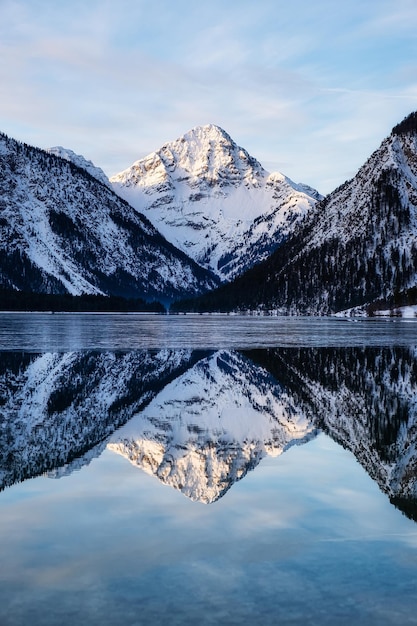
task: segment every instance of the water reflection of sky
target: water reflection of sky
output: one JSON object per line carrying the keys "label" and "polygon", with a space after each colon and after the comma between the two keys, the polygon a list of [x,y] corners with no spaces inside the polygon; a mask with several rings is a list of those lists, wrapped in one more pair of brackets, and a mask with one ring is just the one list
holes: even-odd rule
{"label": "water reflection of sky", "polygon": [[59,481],[43,477],[30,480],[2,492],[0,500],[0,552],[3,558],[0,576],[0,624],[120,624],[171,623],[236,624],[240,623],[411,624],[417,607],[415,592],[417,577],[417,525],[397,511],[351,455],[322,434],[307,444],[290,449],[277,459],[267,458],[217,502],[209,505],[194,503],[107,450],[88,466]]}

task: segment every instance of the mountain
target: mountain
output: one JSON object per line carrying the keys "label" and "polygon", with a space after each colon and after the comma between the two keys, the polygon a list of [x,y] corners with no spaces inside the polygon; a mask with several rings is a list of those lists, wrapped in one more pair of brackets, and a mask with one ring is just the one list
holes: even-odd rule
{"label": "mountain", "polygon": [[229,280],[265,258],[285,240],[293,230],[295,224],[308,214],[321,195],[307,185],[297,185],[280,173],[269,174],[247,151],[237,145],[224,130],[213,124],[194,128],[183,136],[136,162],[126,170],[110,178],[115,191],[139,211],[145,214],[153,224],[166,238],[204,267],[213,271],[223,280]]}
{"label": "mountain", "polygon": [[371,156],[354,177],[319,202],[288,238],[265,262],[250,270],[232,284],[221,288],[208,297],[178,307],[201,310],[272,309],[287,313],[326,314],[350,310],[356,307],[369,310],[417,302],[417,113],[413,113],[393,129],[391,134]]}
{"label": "mountain", "polygon": [[145,409],[113,434],[107,448],[125,457],[133,464],[167,485],[179,490],[191,500],[210,503],[222,497],[234,483],[242,478],[266,456],[277,456],[296,443],[304,443],[316,434],[315,427],[295,405],[283,386],[264,369],[238,352],[221,350],[201,360],[164,388]]}
{"label": "mountain", "polygon": [[112,191],[98,169],[70,151],[55,148],[48,152],[21,143],[0,134],[0,288],[44,293],[103,294],[168,301],[186,293],[195,295],[216,285],[216,278],[198,265],[166,240],[147,220]]}

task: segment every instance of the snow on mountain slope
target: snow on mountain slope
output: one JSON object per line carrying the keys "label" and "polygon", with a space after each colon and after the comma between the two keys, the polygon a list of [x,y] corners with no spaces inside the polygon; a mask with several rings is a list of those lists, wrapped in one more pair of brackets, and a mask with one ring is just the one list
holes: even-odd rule
{"label": "snow on mountain slope", "polygon": [[110,187],[110,181],[102,169],[96,166],[89,160],[85,159],[85,157],[77,154],[72,150],[64,148],[61,146],[55,146],[47,149],[47,152],[71,162],[78,167],[86,171],[95,178],[105,185]]}
{"label": "snow on mountain slope", "polygon": [[97,172],[89,173],[77,156],[77,165],[72,164],[72,155],[66,151],[68,160],[0,135],[0,286],[26,291],[50,293],[99,293],[168,301],[186,292],[195,294],[213,287],[216,283],[215,278],[164,239],[151,223],[96,178]]}
{"label": "snow on mountain slope", "polygon": [[[417,232],[417,125],[412,133],[400,133],[394,132],[382,142],[380,146],[359,170],[355,177],[330,194],[326,200],[325,211],[321,214],[320,228],[314,231],[308,245],[313,247],[336,236],[344,243],[356,236],[365,236],[371,231],[377,243],[385,244],[381,230],[374,229],[378,222],[378,211],[383,211],[381,204],[391,205],[387,217],[386,228],[391,230],[393,236],[405,237],[402,247],[409,248]],[[407,240],[412,234],[413,238],[411,242]],[[404,226],[410,226],[406,233]]]}
{"label": "snow on mountain slope", "polygon": [[310,421],[299,412],[286,392],[267,372],[236,352],[219,351],[197,363],[194,367],[165,387],[143,411],[134,417],[113,435],[108,447],[166,484],[179,490],[190,499],[210,503],[222,497],[227,490],[267,455],[278,455],[295,443],[302,443],[315,434]]}
{"label": "snow on mountain slope", "polygon": [[22,353],[2,353],[0,360],[0,489],[27,478],[49,471],[55,476],[60,476],[87,463],[102,450],[101,443],[119,426],[123,424],[148,403],[167,383],[193,365],[199,357],[189,350],[170,350],[150,351],[143,350],[126,353],[102,352],[77,352],[36,354]]}
{"label": "snow on mountain slope", "polygon": [[225,131],[213,124],[193,129],[177,140],[166,144],[159,150],[134,163],[130,168],[112,177],[111,181],[116,192],[138,210],[144,213],[165,237],[203,266],[214,271],[223,279],[231,279],[267,256],[288,236],[295,224],[307,214],[320,196],[316,191],[306,186],[296,184],[280,173],[268,174],[259,163],[242,148],[236,145]]}
{"label": "snow on mountain slope", "polygon": [[317,208],[315,219],[303,241],[299,256],[300,264],[310,268],[312,278],[300,277],[304,283],[314,281],[313,271],[319,289],[310,301],[316,309],[317,300],[323,312],[367,305],[378,299],[388,299],[417,286],[417,116],[412,115],[404,123],[399,124],[359,170],[355,177],[330,194]]}

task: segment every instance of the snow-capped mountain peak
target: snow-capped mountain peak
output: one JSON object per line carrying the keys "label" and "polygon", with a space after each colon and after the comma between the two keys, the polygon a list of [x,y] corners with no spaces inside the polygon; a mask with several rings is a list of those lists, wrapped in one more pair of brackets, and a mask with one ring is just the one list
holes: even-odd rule
{"label": "snow-capped mountain peak", "polygon": [[176,140],[166,143],[158,150],[137,161],[130,167],[111,179],[114,183],[120,183],[128,187],[151,187],[158,186],[166,182],[180,182],[187,181],[191,186],[220,185],[237,185],[243,181],[256,186],[266,174],[261,165],[243,149],[239,147],[223,129],[213,124],[195,127]]}
{"label": "snow-capped mountain peak", "polygon": [[165,237],[204,267],[213,271],[224,279],[230,279],[264,258],[284,240],[296,222],[307,214],[320,196],[315,191],[294,183],[281,173],[270,174],[243,148],[237,145],[223,129],[213,124],[195,127],[174,141],[164,144],[160,149],[137,161],[129,168],[111,178],[115,191],[139,211],[144,213]]}
{"label": "snow-capped mountain peak", "polygon": [[45,150],[49,153],[64,159],[65,160],[88,172],[92,176],[110,188],[110,181],[102,169],[94,165],[92,161],[87,159],[82,155],[77,154],[71,150],[58,145]]}
{"label": "snow-capped mountain peak", "polygon": [[242,182],[251,185],[257,186],[265,175],[265,171],[257,160],[249,155],[247,151],[237,145],[223,129],[213,124],[195,127],[178,140],[171,144],[167,144],[162,148],[161,152],[168,155],[170,150],[173,155],[178,155],[178,166],[189,174],[191,178],[201,179],[211,184],[228,185],[236,186]]}

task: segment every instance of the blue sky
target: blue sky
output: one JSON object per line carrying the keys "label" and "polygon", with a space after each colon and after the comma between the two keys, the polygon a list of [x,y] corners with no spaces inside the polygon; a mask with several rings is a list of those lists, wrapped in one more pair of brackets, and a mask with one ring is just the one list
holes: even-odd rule
{"label": "blue sky", "polygon": [[179,0],[0,0],[0,77],[2,88],[0,103],[0,130],[11,136],[42,148],[61,145],[85,156],[111,175],[197,125],[211,123],[220,125],[270,171],[279,170],[297,182],[306,182],[326,194],[352,176],[395,125],[417,107],[417,3],[413,0],[314,0],[213,0],[209,3]]}

